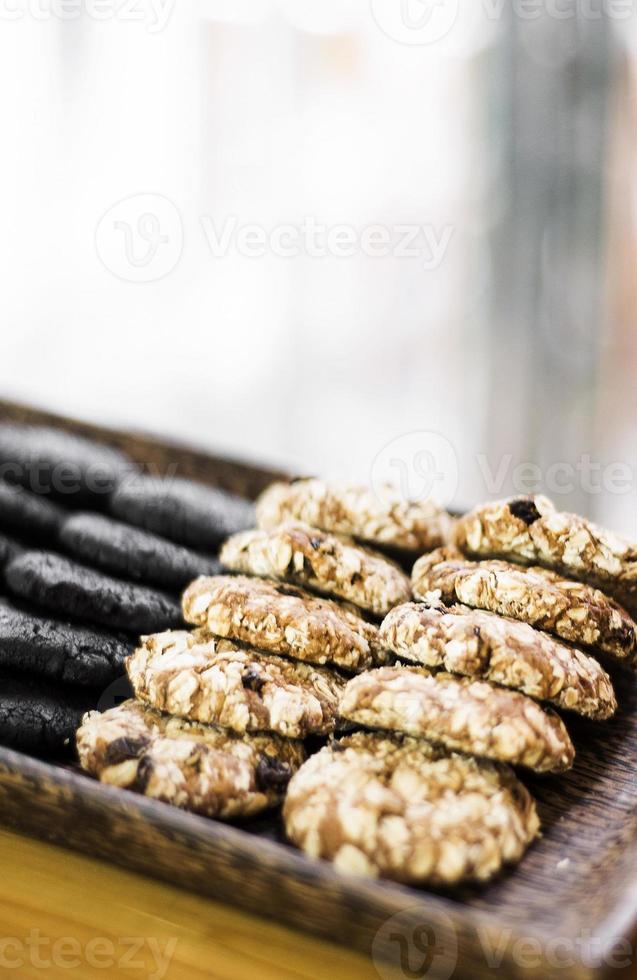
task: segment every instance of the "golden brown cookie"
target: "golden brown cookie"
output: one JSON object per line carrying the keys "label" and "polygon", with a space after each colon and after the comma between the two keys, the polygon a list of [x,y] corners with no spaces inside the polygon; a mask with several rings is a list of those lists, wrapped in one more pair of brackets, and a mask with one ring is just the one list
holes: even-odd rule
{"label": "golden brown cookie", "polygon": [[326,669],[245,648],[231,641],[219,639],[203,632],[170,631],[142,638],[141,645],[127,661],[128,675],[137,697],[154,708],[195,721],[216,725],[239,733],[269,731],[291,738],[302,738],[309,734],[328,734],[334,731],[338,700],[345,682],[341,676]]}
{"label": "golden brown cookie", "polygon": [[280,802],[291,776],[305,758],[301,742],[269,735],[239,735],[219,729],[164,715],[131,699],[101,714],[93,711],[86,714],[76,736],[79,757],[82,767],[103,782],[134,791],[210,817],[229,818],[252,815]]}
{"label": "golden brown cookie", "polygon": [[335,533],[351,536],[369,544],[403,550],[420,552],[440,546],[448,540],[451,524],[449,515],[431,500],[416,502],[406,501],[397,489],[388,485],[381,488],[378,493],[370,487],[353,484],[329,484],[317,479],[304,479],[289,483],[274,483],[263,492],[257,502],[257,522],[261,528],[273,528],[288,519],[299,520],[311,526]]}
{"label": "golden brown cookie", "polygon": [[288,521],[269,530],[254,530],[237,534],[227,540],[220,553],[221,563],[233,571],[291,582],[329,596],[346,600],[381,618],[396,604],[407,601],[411,596],[410,580],[396,564],[383,556],[357,544],[351,539],[339,537],[298,522]]}
{"label": "golden brown cookie", "polygon": [[361,732],[334,742],[309,759],[291,779],[284,807],[285,829],[291,840],[311,857],[329,859],[341,873],[387,877],[401,882],[452,885],[462,881],[486,881],[498,872],[504,863],[517,862],[539,832],[539,822],[532,797],[507,766],[467,757],[421,740]]}
{"label": "golden brown cookie", "polygon": [[545,709],[524,694],[494,686],[484,681],[442,673],[433,674],[425,668],[407,667],[387,667],[365,673],[349,681],[340,702],[340,712],[343,718],[369,728],[387,730],[427,739],[453,750],[529,768],[539,772],[560,772],[572,767],[574,749],[563,722],[551,709]]}
{"label": "golden brown cookie", "polygon": [[537,495],[513,498],[481,505],[460,519],[456,527],[456,542],[463,552],[471,556],[503,558],[529,565],[539,565],[600,588],[620,602],[632,617],[637,616],[637,546],[577,515],[556,510],[552,502],[545,497]]}
{"label": "golden brown cookie", "polygon": [[633,666],[637,655],[637,626],[621,606],[598,589],[580,582],[566,579],[554,572],[537,566],[527,568],[500,560],[470,561],[456,548],[446,547],[423,556],[415,564],[411,575],[415,598],[424,599],[436,594],[447,604],[459,603],[517,619],[577,645],[589,646],[603,651],[626,664]]}
{"label": "golden brown cookie", "polygon": [[597,720],[607,719],[615,712],[617,705],[611,680],[597,661],[524,623],[488,612],[456,605],[447,607],[438,602],[404,604],[392,610],[381,624],[380,639],[399,658],[431,668],[442,668],[449,672],[483,679],[508,688],[516,689],[531,697]]}
{"label": "golden brown cookie", "polygon": [[329,664],[351,671],[360,671],[390,660],[379,644],[377,627],[366,621],[352,609],[333,601],[315,597],[294,586],[262,579],[239,576],[200,577],[188,587],[183,596],[183,613],[187,622],[206,627],[215,635],[240,641],[258,649],[321,665]]}

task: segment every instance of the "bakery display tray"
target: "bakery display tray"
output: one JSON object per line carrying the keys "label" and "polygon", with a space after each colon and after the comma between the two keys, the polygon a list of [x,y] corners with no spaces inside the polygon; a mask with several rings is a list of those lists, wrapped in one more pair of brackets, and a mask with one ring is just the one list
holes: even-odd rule
{"label": "bakery display tray", "polygon": [[[338,875],[328,863],[311,861],[284,841],[278,814],[230,824],[209,820],[95,781],[69,765],[46,762],[0,746],[0,821],[7,827],[171,883],[371,954],[381,977],[562,977],[613,977],[633,959],[632,947],[637,931],[637,676],[614,673],[620,709],[611,721],[597,724],[575,719],[569,723],[577,753],[574,769],[559,777],[521,777],[537,800],[544,833],[519,865],[486,886],[445,893]],[[254,498],[279,473],[131,432],[120,432],[66,419],[23,406],[0,402],[0,420],[53,425],[118,447],[153,471],[189,477]]]}

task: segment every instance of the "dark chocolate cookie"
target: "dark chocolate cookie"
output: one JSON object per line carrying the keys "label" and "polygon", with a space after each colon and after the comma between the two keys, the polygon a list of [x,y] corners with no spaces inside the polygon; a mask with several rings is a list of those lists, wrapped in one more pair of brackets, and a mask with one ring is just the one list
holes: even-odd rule
{"label": "dark chocolate cookie", "polygon": [[0,600],[0,668],[9,667],[26,673],[40,675],[66,683],[103,688],[125,672],[125,658],[132,653],[132,644],[126,637],[49,618],[17,608],[5,600]]}
{"label": "dark chocolate cookie", "polygon": [[11,483],[20,485],[37,494],[49,495],[74,507],[88,505],[106,508],[108,496],[123,479],[138,469],[127,456],[111,447],[49,427],[6,424],[0,426],[0,477]]}
{"label": "dark chocolate cookie", "polygon": [[111,501],[112,511],[116,516],[133,524],[147,529],[182,544],[201,550],[216,549],[223,540],[231,534],[254,526],[255,517],[253,505],[245,499],[221,490],[180,478],[160,479],[149,477],[138,477],[128,481],[117,489]]}
{"label": "dark chocolate cookie", "polygon": [[80,513],[69,517],[63,524],[59,537],[65,549],[80,560],[108,571],[138,581],[151,582],[169,589],[179,590],[200,575],[219,574],[220,564],[217,559],[200,554],[164,539],[150,532],[136,528],[104,516],[88,513]]}
{"label": "dark chocolate cookie", "polygon": [[62,509],[45,497],[37,495],[16,485],[0,480],[0,527],[11,533],[18,533],[38,542],[54,542],[65,515]]}
{"label": "dark chocolate cookie", "polygon": [[0,571],[14,558],[21,553],[23,549],[20,543],[13,538],[0,534]]}
{"label": "dark chocolate cookie", "polygon": [[100,573],[55,554],[39,551],[28,551],[11,561],[5,570],[5,579],[8,587],[13,594],[61,615],[138,633],[158,632],[179,624],[181,620],[179,605],[173,598],[157,590],[125,582]]}
{"label": "dark chocolate cookie", "polygon": [[48,681],[36,680],[23,675],[13,675],[3,669],[0,673],[0,743],[15,749],[42,754],[57,752],[66,747],[80,724],[85,712],[95,706],[95,693],[53,685]]}

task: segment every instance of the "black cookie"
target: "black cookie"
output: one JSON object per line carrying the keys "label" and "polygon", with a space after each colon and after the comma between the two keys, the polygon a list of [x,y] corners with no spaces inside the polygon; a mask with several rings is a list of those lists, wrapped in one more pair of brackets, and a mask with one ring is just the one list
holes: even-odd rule
{"label": "black cookie", "polygon": [[46,677],[65,683],[103,688],[125,672],[125,658],[133,652],[133,643],[123,636],[44,617],[15,607],[6,600],[0,600],[0,666]]}
{"label": "black cookie", "polygon": [[28,752],[43,753],[58,752],[62,749],[80,725],[83,714],[95,706],[95,693],[65,688],[21,675],[13,675],[3,669],[0,673],[0,744]]}
{"label": "black cookie", "polygon": [[88,505],[106,508],[108,496],[123,479],[137,470],[129,457],[112,448],[54,428],[6,424],[0,426],[0,477],[13,484],[18,484],[35,493],[50,495],[73,507]]}
{"label": "black cookie", "polygon": [[168,541],[154,534],[96,514],[83,513],[70,516],[64,523],[60,533],[60,539],[65,549],[81,560],[110,572],[135,580],[149,582],[171,589],[179,590],[199,575],[214,575],[219,573],[221,567],[218,559],[210,558]]}
{"label": "black cookie", "polygon": [[10,537],[0,534],[0,571],[15,557],[22,553],[23,548],[19,542]]}
{"label": "black cookie", "polygon": [[139,634],[157,632],[177,625],[182,621],[178,602],[162,592],[116,579],[51,553],[36,551],[27,551],[11,561],[5,570],[5,581],[13,594],[64,616],[126,630]]}
{"label": "black cookie", "polygon": [[65,515],[64,511],[45,497],[37,495],[16,485],[12,485],[0,479],[0,526],[10,532],[18,532],[22,535],[40,542],[51,542],[55,540]]}
{"label": "black cookie", "polygon": [[162,480],[150,477],[139,477],[129,480],[118,488],[112,499],[111,506],[114,513],[124,520],[196,549],[216,549],[225,538],[234,533],[255,526],[254,506],[247,500],[227,492],[190,481],[176,478]]}

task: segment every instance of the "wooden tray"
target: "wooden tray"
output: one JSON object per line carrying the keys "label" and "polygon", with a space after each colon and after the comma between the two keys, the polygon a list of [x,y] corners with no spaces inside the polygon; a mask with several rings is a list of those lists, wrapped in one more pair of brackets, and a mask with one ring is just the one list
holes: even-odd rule
{"label": "wooden tray", "polygon": [[[568,719],[578,754],[573,770],[561,778],[524,778],[539,803],[544,835],[519,866],[485,888],[445,894],[336,875],[329,864],[310,861],[283,841],[278,815],[229,825],[186,814],[173,807],[100,784],[69,767],[47,763],[0,747],[0,820],[11,828],[174,883],[372,954],[380,977],[490,977],[609,977],[633,960],[632,941],[637,931],[637,782],[634,759],[637,749],[637,683],[632,676],[616,676],[621,711],[610,723],[596,724]],[[279,474],[141,436],[107,430],[0,402],[0,418],[53,424],[121,447],[140,462],[163,468],[177,464],[177,472],[252,496]]]}

